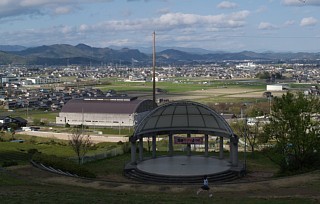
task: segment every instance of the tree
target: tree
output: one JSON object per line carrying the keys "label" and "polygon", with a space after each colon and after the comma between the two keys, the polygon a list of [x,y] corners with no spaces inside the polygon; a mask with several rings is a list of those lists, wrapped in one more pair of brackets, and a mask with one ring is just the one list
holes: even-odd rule
{"label": "tree", "polygon": [[239,137],[246,140],[247,141],[246,145],[250,146],[251,151],[251,155],[253,158],[255,150],[260,140],[260,134],[261,136],[259,129],[261,125],[259,121],[257,121],[254,125],[250,126],[246,124],[246,120],[245,119],[243,120],[235,122],[237,123],[232,123],[231,126],[232,128]]}
{"label": "tree", "polygon": [[264,131],[268,140],[276,143],[270,150],[273,154],[271,157],[280,167],[282,171],[293,171],[302,170],[305,168],[310,168],[315,162],[319,161],[320,143],[320,121],[313,117],[318,115],[320,110],[320,99],[315,96],[306,96],[302,93],[294,94],[289,92],[281,97],[282,98],[275,97],[273,102],[271,115],[269,124],[265,126]]}
{"label": "tree", "polygon": [[258,141],[259,143],[260,133],[259,129],[261,125],[262,124],[258,121],[256,121],[253,126],[249,126],[247,125],[248,129],[247,127],[247,137],[248,143],[251,148],[251,151],[252,157],[254,156],[255,146],[256,148]]}
{"label": "tree", "polygon": [[270,73],[266,71],[262,72],[257,73],[256,77],[260,79],[269,79],[270,77]]}
{"label": "tree", "polygon": [[83,159],[86,154],[89,150],[92,145],[93,144],[89,135],[84,135],[83,133],[83,129],[77,127],[72,130],[72,134],[69,139],[69,143],[72,148],[75,152],[77,156],[79,165],[80,164],[83,163]]}
{"label": "tree", "polygon": [[9,123],[8,125],[8,129],[11,134],[11,139],[14,140],[15,138],[15,132],[18,128],[18,125],[15,123]]}

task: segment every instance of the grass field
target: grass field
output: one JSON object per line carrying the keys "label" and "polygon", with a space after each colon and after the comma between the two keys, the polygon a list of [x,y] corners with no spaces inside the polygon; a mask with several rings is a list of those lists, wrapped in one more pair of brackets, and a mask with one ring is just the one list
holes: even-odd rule
{"label": "grass field", "polygon": [[[265,83],[257,81],[258,82],[252,81],[253,82],[247,81],[230,80],[228,81],[215,81],[208,79],[202,78],[204,79],[195,79],[189,78],[191,79],[173,79],[168,82],[157,82],[156,87],[161,89],[169,94],[176,93],[182,93],[190,91],[194,91],[198,90],[209,89],[231,88],[237,87],[247,89],[265,89]],[[104,91],[112,89],[119,92],[152,92],[153,82],[124,82],[116,81],[109,85],[98,86],[96,87]]]}

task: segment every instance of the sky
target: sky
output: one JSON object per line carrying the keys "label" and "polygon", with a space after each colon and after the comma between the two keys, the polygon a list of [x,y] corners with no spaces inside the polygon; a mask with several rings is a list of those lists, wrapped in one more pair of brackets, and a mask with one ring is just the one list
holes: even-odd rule
{"label": "sky", "polygon": [[244,51],[260,51],[320,52],[320,0],[233,0],[227,1],[205,0],[0,0],[0,45],[20,45],[28,47],[57,44],[66,44],[75,45],[82,43],[95,47],[105,47],[116,46],[133,48],[144,47],[152,47],[152,33],[156,32],[156,46],[169,47],[201,48],[214,51],[227,51],[231,52]]}

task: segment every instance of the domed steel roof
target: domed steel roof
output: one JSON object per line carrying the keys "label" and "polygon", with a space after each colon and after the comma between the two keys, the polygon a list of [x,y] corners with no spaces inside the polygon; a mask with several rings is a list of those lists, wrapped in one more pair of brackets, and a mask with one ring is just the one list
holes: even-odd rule
{"label": "domed steel roof", "polygon": [[137,138],[154,135],[175,134],[189,134],[204,134],[227,137],[228,138],[233,137],[233,132],[229,125],[222,116],[213,110],[206,106],[202,104],[194,102],[188,101],[178,101],[165,104],[156,108],[147,115],[138,125],[135,131],[134,136]]}

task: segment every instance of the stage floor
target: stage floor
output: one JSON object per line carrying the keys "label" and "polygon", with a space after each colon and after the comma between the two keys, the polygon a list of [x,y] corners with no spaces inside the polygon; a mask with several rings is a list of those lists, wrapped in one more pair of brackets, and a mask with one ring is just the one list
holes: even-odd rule
{"label": "stage floor", "polygon": [[207,175],[214,174],[230,170],[231,164],[226,160],[222,160],[215,158],[211,157],[197,156],[174,156],[170,157],[158,157],[155,159],[148,159],[138,163],[136,168],[142,171],[153,174],[173,176],[190,176]]}

